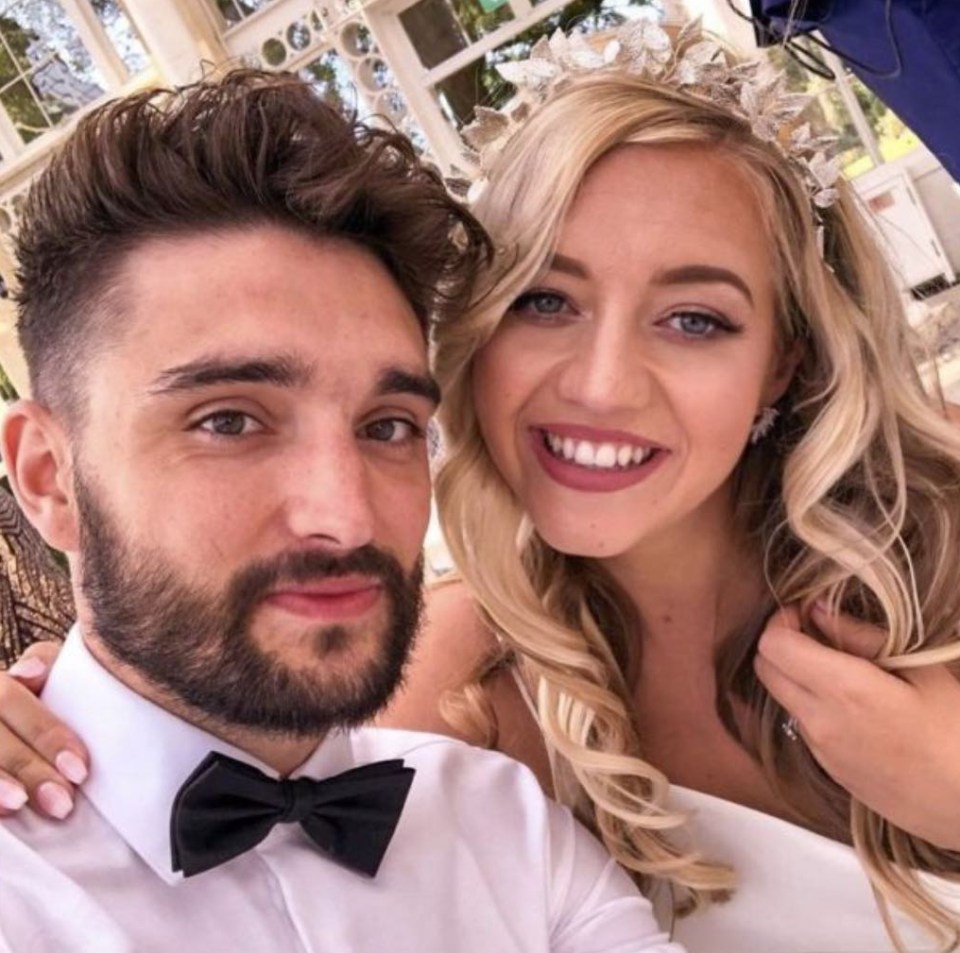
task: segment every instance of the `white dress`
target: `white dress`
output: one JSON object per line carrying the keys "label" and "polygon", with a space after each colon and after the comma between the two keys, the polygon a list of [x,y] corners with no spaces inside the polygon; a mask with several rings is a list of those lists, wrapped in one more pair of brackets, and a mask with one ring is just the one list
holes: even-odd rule
{"label": "white dress", "polygon": [[[673,918],[670,891],[657,889],[651,898],[663,928],[672,928],[671,938],[685,946],[689,953],[898,953],[885,926],[867,878],[853,849],[782,819],[698,791],[674,785],[670,787],[672,808],[691,813],[690,828],[695,845],[705,858],[730,864],[738,874],[739,886],[730,900],[685,917]],[[905,949],[911,953],[937,953],[940,948],[933,938],[907,917],[891,909],[891,915]],[[960,918],[960,885],[927,876],[927,887]],[[512,675],[533,718],[537,721],[536,709],[527,686],[514,667]]]}
{"label": "white dress", "polygon": [[[730,901],[675,921],[673,938],[685,945],[690,953],[895,953],[895,948],[884,927],[868,881],[852,848],[786,821],[716,797],[676,786],[671,788],[673,807],[693,812],[692,827],[697,846],[706,857],[730,863],[738,873],[740,885]],[[938,950],[932,938],[906,918],[894,913],[906,950],[916,953]],[[960,916],[960,885],[928,877],[929,887]]]}

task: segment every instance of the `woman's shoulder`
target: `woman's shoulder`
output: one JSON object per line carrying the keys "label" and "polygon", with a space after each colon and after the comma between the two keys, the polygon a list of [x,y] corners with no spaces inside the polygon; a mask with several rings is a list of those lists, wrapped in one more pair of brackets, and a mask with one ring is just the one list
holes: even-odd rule
{"label": "woman's shoulder", "polygon": [[478,740],[454,730],[441,714],[440,703],[445,694],[470,682],[483,664],[498,648],[497,641],[464,583],[456,579],[435,581],[426,589],[424,618],[400,689],[378,722],[383,725],[450,735],[474,742]]}

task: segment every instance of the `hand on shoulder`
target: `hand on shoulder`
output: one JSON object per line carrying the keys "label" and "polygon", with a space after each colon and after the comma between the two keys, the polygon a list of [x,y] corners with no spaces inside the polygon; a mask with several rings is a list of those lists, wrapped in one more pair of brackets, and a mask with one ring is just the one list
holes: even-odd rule
{"label": "hand on shoulder", "polygon": [[75,734],[47,710],[37,695],[42,689],[51,666],[59,651],[59,644],[44,642],[32,645],[8,672],[0,673],[0,816],[9,815],[27,804],[48,817],[62,819],[72,811],[74,786],[86,779],[89,759],[85,746]]}

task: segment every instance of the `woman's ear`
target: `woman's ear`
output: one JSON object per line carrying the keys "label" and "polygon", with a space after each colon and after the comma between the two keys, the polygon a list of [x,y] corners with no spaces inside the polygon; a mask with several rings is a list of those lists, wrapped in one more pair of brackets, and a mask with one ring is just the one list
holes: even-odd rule
{"label": "woman's ear", "polygon": [[2,427],[2,454],[11,486],[22,510],[50,547],[63,552],[77,551],[79,538],[78,523],[73,490],[73,460],[69,438],[62,425],[45,406],[29,399],[10,406]]}
{"label": "woman's ear", "polygon": [[796,341],[785,348],[779,348],[773,360],[763,393],[762,406],[772,407],[781,399],[788,389],[804,354],[804,346],[802,342]]}

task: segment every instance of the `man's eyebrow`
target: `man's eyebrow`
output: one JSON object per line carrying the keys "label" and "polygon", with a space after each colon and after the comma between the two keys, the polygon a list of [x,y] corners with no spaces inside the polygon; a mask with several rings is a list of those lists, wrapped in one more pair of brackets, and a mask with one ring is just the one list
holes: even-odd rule
{"label": "man's eyebrow", "polygon": [[423,397],[435,405],[440,404],[441,392],[438,382],[430,375],[407,371],[401,368],[390,368],[382,372],[377,382],[376,389],[377,395],[382,396],[393,394],[410,394]]}
{"label": "man's eyebrow", "polygon": [[707,283],[722,283],[730,285],[742,293],[752,305],[754,301],[753,296],[746,282],[735,272],[725,268],[704,264],[691,264],[658,272],[654,277],[654,284],[667,285]]}
{"label": "man's eyebrow", "polygon": [[264,383],[289,388],[307,386],[312,376],[312,368],[303,361],[289,355],[277,355],[266,357],[244,358],[213,356],[200,359],[164,370],[157,378],[150,390],[150,394],[161,395],[193,390],[229,383]]}

